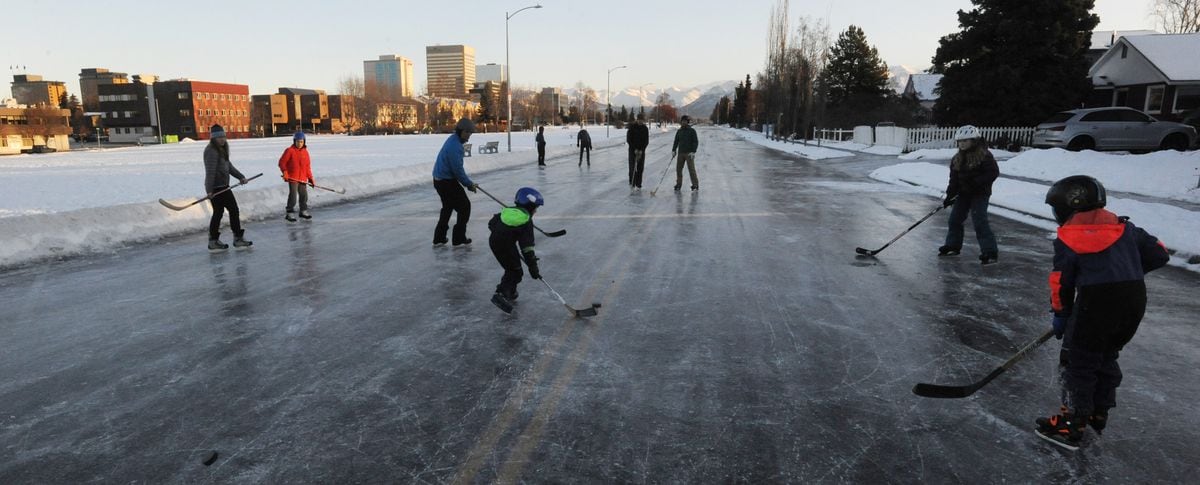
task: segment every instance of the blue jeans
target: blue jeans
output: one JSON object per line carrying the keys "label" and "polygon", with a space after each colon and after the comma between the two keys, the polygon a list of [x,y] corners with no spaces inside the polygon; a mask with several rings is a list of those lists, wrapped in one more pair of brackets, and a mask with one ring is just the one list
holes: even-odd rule
{"label": "blue jeans", "polygon": [[989,226],[987,215],[990,196],[984,195],[971,197],[959,196],[952,207],[949,219],[949,228],[944,245],[953,248],[961,248],[964,236],[964,223],[969,213],[971,215],[977,239],[982,252],[999,253],[995,237]]}

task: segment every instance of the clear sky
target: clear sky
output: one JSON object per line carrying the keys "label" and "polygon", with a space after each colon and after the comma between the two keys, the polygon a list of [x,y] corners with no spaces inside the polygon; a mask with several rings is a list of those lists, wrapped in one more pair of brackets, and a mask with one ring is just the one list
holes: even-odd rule
{"label": "clear sky", "polygon": [[[362,74],[362,61],[383,54],[399,54],[414,60],[417,88],[425,86],[425,45],[466,43],[476,49],[477,64],[504,63],[504,13],[534,4],[537,0],[378,1],[246,0],[107,2],[88,1],[24,1],[4,5],[5,24],[0,30],[0,67],[27,65],[27,72],[66,82],[69,93],[78,93],[78,71],[85,67],[105,67],[115,71],[249,84],[252,94],[270,93],[283,86],[336,90],[339,77]],[[526,10],[510,20],[512,77],[515,85],[572,87],[578,81],[603,90],[609,67],[628,65],[612,74],[613,89],[644,85],[688,87],[714,81],[739,79],[759,71],[764,60],[766,27],[773,0],[542,0],[543,9]],[[956,10],[970,8],[970,0],[792,0],[791,15],[827,19],[836,33],[852,23],[862,27],[888,63],[921,69],[928,67],[940,37],[957,29]],[[1101,18],[1100,30],[1152,29],[1148,11],[1151,0],[1097,0],[1096,12]],[[9,76],[0,91],[0,97],[9,97]]]}

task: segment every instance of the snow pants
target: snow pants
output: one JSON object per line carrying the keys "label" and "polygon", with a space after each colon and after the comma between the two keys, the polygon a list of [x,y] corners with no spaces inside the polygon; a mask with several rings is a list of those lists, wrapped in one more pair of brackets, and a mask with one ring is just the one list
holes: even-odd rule
{"label": "snow pants", "polygon": [[960,195],[955,200],[950,212],[948,232],[945,241],[945,246],[953,248],[961,248],[964,237],[964,223],[967,217],[971,216],[978,242],[982,252],[998,253],[997,243],[989,224],[987,214],[990,196],[985,195],[977,196],[966,196]]}
{"label": "snow pants", "polygon": [[452,213],[457,212],[457,218],[453,229],[452,238],[453,244],[460,244],[466,242],[466,227],[470,218],[471,204],[462,185],[456,180],[442,180],[434,179],[434,186],[442,202],[442,206],[437,224],[435,228],[434,243],[445,243],[449,225],[449,220]]}
{"label": "snow pants", "polygon": [[[218,239],[220,226],[224,212],[228,211],[230,219],[230,226],[236,238],[242,237],[244,233],[240,223],[240,215],[238,205],[233,193],[230,189],[210,198],[210,202],[212,209],[212,216],[210,220],[209,231],[209,236],[210,240],[214,240]],[[214,192],[223,190],[227,187],[215,187]]]}
{"label": "snow pants", "polygon": [[496,259],[505,271],[495,290],[510,299],[517,295],[517,286],[523,278],[522,259],[521,255],[515,244],[508,242],[502,242],[489,239],[489,245]]}
{"label": "snow pants", "polygon": [[545,161],[546,143],[537,143],[538,163],[539,166],[545,166]]}

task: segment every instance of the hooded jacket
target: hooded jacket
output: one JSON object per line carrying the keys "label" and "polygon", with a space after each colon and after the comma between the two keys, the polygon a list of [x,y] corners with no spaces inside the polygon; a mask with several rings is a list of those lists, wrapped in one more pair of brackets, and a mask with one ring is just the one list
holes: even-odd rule
{"label": "hooded jacket", "polygon": [[988,196],[992,195],[992,185],[999,176],[999,167],[992,153],[985,146],[978,146],[970,150],[956,153],[950,163],[950,174],[948,186],[946,190],[947,198],[961,195],[965,197]]}
{"label": "hooded jacket", "polygon": [[647,148],[649,141],[649,131],[647,125],[639,121],[633,124],[627,131],[627,142],[633,150],[644,150]]}
{"label": "hooded jacket", "polygon": [[1093,352],[1118,351],[1132,338],[1145,312],[1146,300],[1145,274],[1165,265],[1170,260],[1166,247],[1156,238],[1127,220],[1104,209],[1076,213],[1059,230],[1054,243],[1055,257],[1049,279],[1051,306],[1055,315],[1074,318],[1077,340]]}
{"label": "hooded jacket", "polygon": [[307,145],[302,148],[297,148],[293,142],[283,153],[279,161],[279,167],[284,177],[290,182],[295,182],[306,183],[313,180],[309,154],[307,150]]}

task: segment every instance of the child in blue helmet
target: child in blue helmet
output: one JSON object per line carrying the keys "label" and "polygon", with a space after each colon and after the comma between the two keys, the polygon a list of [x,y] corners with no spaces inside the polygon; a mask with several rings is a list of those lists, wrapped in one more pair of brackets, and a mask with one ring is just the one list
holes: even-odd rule
{"label": "child in blue helmet", "polygon": [[534,236],[532,218],[537,209],[545,203],[543,197],[535,188],[523,187],[517,191],[515,198],[515,206],[506,208],[492,217],[488,224],[490,230],[489,245],[494,255],[504,270],[504,273],[492,301],[508,314],[512,312],[512,301],[518,298],[517,287],[523,276],[521,261],[525,262],[533,279],[541,279],[534,248]]}

